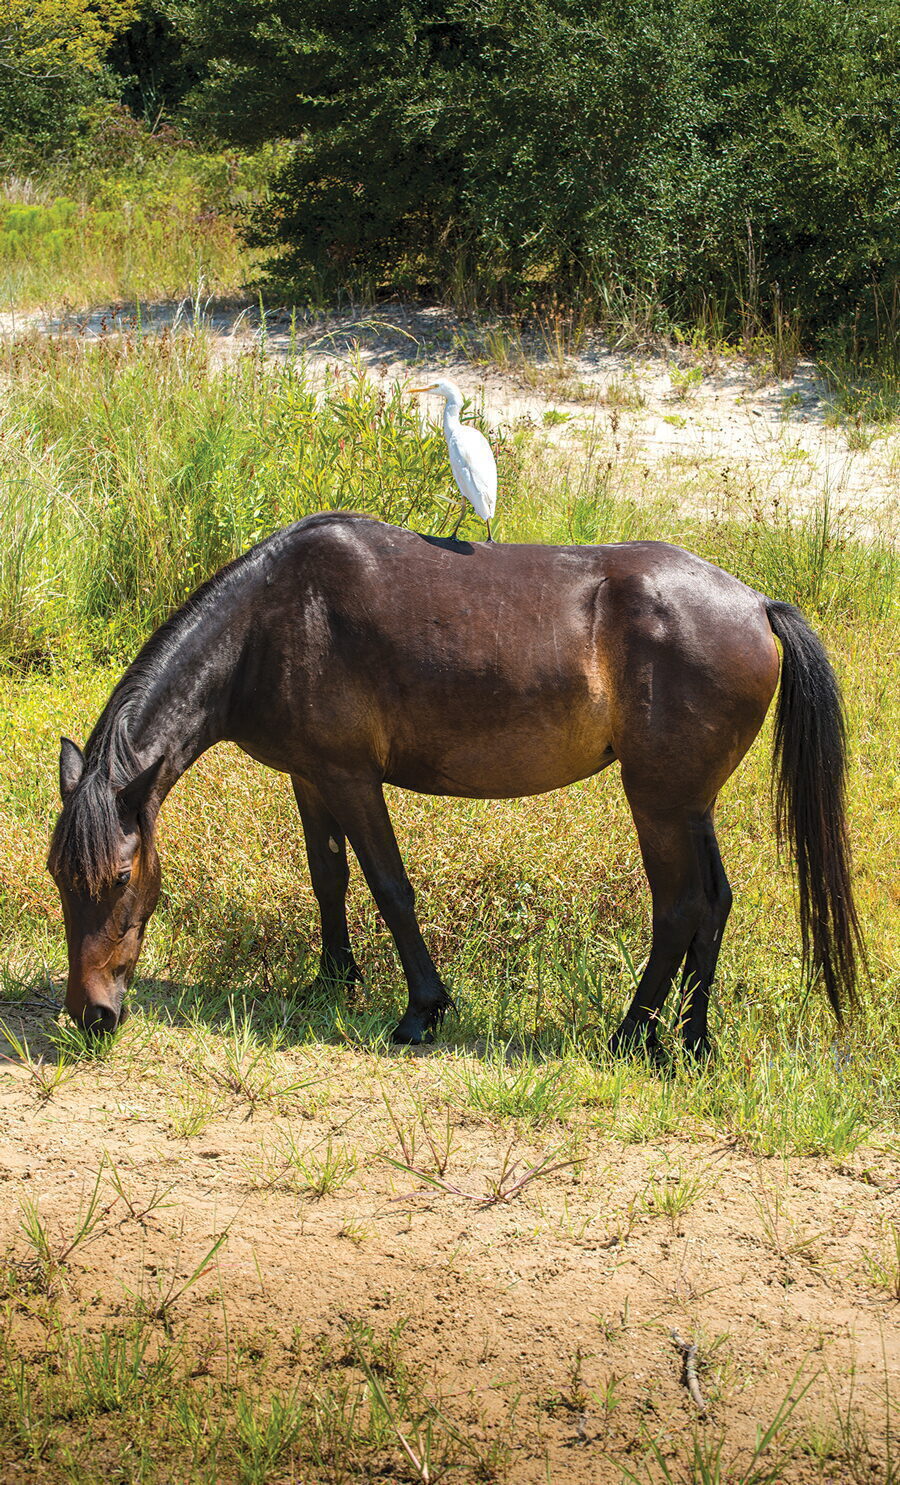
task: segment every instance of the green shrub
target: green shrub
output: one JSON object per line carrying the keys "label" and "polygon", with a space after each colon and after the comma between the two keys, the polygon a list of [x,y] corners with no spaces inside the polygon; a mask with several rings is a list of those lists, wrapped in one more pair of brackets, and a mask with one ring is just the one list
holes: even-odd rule
{"label": "green shrub", "polygon": [[449,9],[430,0],[358,0],[349,8],[308,0],[241,0],[231,6],[193,0],[194,43],[211,70],[194,98],[195,113],[242,143],[291,134],[298,142],[273,199],[256,217],[256,242],[290,249],[278,266],[311,295],[347,285],[454,292],[459,299],[539,300],[552,290],[568,297],[652,296],[659,321],[695,314],[713,302],[729,317],[751,324],[798,310],[814,328],[856,311],[872,316],[875,297],[900,275],[900,110],[897,106],[900,0],[867,0],[851,8],[825,0],[524,0],[464,0]]}

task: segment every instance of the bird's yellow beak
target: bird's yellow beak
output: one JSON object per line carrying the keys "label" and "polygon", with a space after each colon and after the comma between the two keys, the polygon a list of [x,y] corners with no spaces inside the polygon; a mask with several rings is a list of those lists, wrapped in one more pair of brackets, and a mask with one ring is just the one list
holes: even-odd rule
{"label": "bird's yellow beak", "polygon": [[422,393],[431,390],[431,387],[414,387],[405,389],[408,395]]}

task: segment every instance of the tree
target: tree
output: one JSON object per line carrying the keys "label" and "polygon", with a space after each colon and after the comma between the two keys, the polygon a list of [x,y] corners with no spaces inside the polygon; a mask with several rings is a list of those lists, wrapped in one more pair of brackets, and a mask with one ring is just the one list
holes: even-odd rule
{"label": "tree", "polygon": [[191,101],[195,123],[245,145],[287,136],[296,146],[254,228],[257,240],[283,250],[282,265],[311,290],[358,279],[382,287],[479,291],[497,298],[548,293],[646,292],[681,315],[712,296],[732,313],[763,315],[774,300],[818,326],[849,314],[872,315],[900,278],[900,0],[641,0],[341,0],[167,0],[207,77]]}
{"label": "tree", "polygon": [[89,105],[104,93],[104,59],[113,37],[136,13],[136,0],[0,0],[0,138],[5,152],[38,156],[48,148],[61,146],[77,126]]}

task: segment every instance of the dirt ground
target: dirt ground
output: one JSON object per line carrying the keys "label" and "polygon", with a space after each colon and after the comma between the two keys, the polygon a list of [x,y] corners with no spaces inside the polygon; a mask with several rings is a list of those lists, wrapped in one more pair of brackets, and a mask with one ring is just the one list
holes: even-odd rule
{"label": "dirt ground", "polygon": [[[397,1345],[422,1394],[467,1442],[452,1478],[597,1484],[624,1478],[665,1479],[659,1459],[670,1461],[671,1479],[747,1481],[758,1436],[786,1405],[790,1414],[765,1457],[784,1481],[894,1480],[886,1391],[900,1396],[900,1311],[872,1269],[888,1232],[900,1222],[900,1159],[896,1145],[859,1150],[845,1165],[827,1159],[765,1159],[703,1130],[658,1136],[623,1117],[623,1138],[598,1133],[590,1100],[567,1122],[538,1129],[472,1114],[461,1095],[460,1072],[478,1060],[444,1048],[416,1056],[367,1054],[351,1047],[307,1045],[278,1053],[278,1081],[258,1100],[222,1091],[186,1029],[132,1027],[133,1050],[85,1065],[46,1100],[25,1067],[5,1063],[0,1072],[0,1252],[25,1277],[33,1257],[21,1218],[34,1202],[55,1241],[75,1231],[104,1157],[103,1218],[55,1284],[64,1326],[94,1335],[179,1286],[226,1233],[206,1272],[174,1300],[167,1317],[209,1369],[222,1368],[222,1335],[233,1350],[265,1355],[267,1389],[289,1388],[312,1355],[345,1366],[347,1325],[368,1325],[379,1344]],[[48,1342],[39,1306],[15,1293],[6,1298],[8,1331],[19,1356],[38,1358]],[[284,1153],[292,1146],[340,1168],[335,1188],[318,1197]],[[674,1332],[696,1346],[701,1408],[688,1391]],[[442,1177],[425,1140],[449,1115],[452,1146]],[[691,1454],[722,1445],[718,1474],[689,1473]],[[41,1463],[4,1472],[3,1480],[42,1480]],[[39,1012],[21,1019],[34,1050],[41,1046]],[[574,1162],[533,1176],[512,1190],[540,1162]],[[113,1165],[134,1211],[110,1183]],[[191,1133],[185,1110],[207,1110]]]}

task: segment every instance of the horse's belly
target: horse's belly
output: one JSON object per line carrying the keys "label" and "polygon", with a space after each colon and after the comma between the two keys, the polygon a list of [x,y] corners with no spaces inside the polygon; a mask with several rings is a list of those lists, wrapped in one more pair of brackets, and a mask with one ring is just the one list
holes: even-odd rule
{"label": "horse's belly", "polygon": [[610,764],[615,756],[608,738],[594,737],[587,741],[571,737],[543,741],[532,737],[473,738],[435,753],[419,749],[405,750],[393,758],[386,775],[386,782],[417,792],[471,798],[515,798],[547,792],[593,775]]}
{"label": "horse's belly", "polygon": [[523,771],[519,776],[511,776],[507,770],[493,779],[482,772],[463,778],[451,778],[445,774],[421,770],[401,770],[387,777],[386,782],[409,791],[440,796],[479,799],[522,798],[552,791],[596,774],[616,760],[614,753],[609,750],[591,764],[576,771]]}

